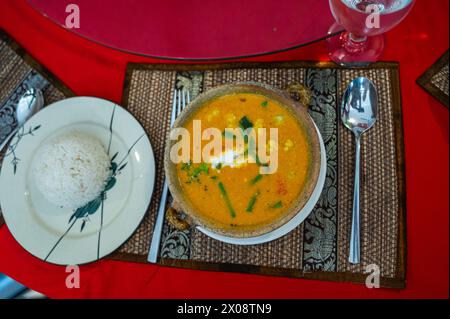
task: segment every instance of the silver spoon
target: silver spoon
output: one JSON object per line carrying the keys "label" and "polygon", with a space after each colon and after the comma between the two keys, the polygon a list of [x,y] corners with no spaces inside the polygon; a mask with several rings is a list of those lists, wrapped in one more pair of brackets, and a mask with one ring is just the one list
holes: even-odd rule
{"label": "silver spoon", "polygon": [[361,135],[372,127],[376,121],[377,111],[378,97],[376,89],[373,83],[368,79],[364,77],[358,77],[352,81],[346,90],[343,97],[341,113],[341,117],[344,125],[354,133],[356,140],[356,157],[354,183],[354,192],[352,218],[352,224],[350,240],[349,262],[357,265],[360,261],[360,224],[359,193],[360,189],[359,185],[360,179],[360,143]]}
{"label": "silver spoon", "polygon": [[34,88],[29,88],[20,99],[16,107],[15,115],[17,123],[17,127],[11,133],[3,142],[0,146],[0,153],[3,149],[17,132],[25,123],[28,119],[40,110],[44,105],[44,99],[41,90]]}

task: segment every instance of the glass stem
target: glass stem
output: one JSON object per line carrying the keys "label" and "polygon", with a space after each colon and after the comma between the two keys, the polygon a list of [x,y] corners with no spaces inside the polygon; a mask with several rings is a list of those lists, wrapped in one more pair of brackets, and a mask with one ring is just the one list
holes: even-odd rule
{"label": "glass stem", "polygon": [[357,54],[365,50],[366,45],[367,41],[367,37],[365,36],[358,36],[352,33],[348,32],[344,32],[341,37],[342,42],[343,46],[348,52]]}
{"label": "glass stem", "polygon": [[358,43],[364,42],[368,39],[367,38],[366,36],[361,36],[361,37],[356,35],[352,33],[349,33],[349,39],[351,42]]}

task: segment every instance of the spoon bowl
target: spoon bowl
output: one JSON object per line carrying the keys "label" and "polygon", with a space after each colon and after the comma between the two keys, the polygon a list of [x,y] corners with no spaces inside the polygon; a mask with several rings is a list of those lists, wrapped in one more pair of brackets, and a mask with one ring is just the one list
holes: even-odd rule
{"label": "spoon bowl", "polygon": [[344,125],[356,135],[360,135],[371,128],[374,124],[376,120],[377,112],[378,94],[375,85],[368,78],[362,77],[358,77],[351,82],[344,94],[341,112],[341,117]]}
{"label": "spoon bowl", "polygon": [[23,125],[30,118],[36,113],[41,110],[44,104],[44,100],[43,95],[41,90],[33,88],[29,88],[21,98],[18,103],[16,109],[16,118],[18,126],[19,127]]}
{"label": "spoon bowl", "polygon": [[44,100],[43,95],[41,90],[34,88],[29,88],[22,96],[16,106],[15,117],[17,122],[17,126],[15,130],[0,144],[0,153],[7,144],[8,144],[12,137],[16,134],[17,130],[25,124],[27,120],[43,108],[44,104]]}

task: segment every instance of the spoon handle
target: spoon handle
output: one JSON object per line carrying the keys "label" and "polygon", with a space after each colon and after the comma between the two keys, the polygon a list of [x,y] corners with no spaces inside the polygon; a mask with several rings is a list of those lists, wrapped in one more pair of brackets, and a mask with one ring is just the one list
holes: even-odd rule
{"label": "spoon handle", "polygon": [[18,129],[17,128],[13,130],[6,138],[0,146],[0,152],[2,152],[2,151],[8,144],[11,139],[16,133]]}
{"label": "spoon handle", "polygon": [[360,261],[360,220],[359,193],[360,189],[359,185],[360,181],[360,137],[358,134],[356,137],[356,156],[355,165],[354,188],[353,206],[352,217],[352,226],[351,230],[350,243],[349,262],[353,264],[358,264]]}

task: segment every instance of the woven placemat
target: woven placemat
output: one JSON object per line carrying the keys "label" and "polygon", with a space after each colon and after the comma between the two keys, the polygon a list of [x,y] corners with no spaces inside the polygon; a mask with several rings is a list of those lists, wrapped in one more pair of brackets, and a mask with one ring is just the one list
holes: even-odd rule
{"label": "woven placemat", "polygon": [[[43,93],[46,105],[47,105],[75,94],[61,82],[51,74],[48,70],[27,54],[23,48],[3,31],[0,28],[0,144],[11,133],[16,126],[15,113],[15,107],[19,99],[28,88],[32,87],[41,89]],[[4,152],[0,152],[0,170],[1,168],[2,157]],[[0,212],[0,226],[4,222]]]}
{"label": "woven placemat", "polygon": [[[313,97],[309,110],[323,136],[327,152],[327,176],[323,193],[313,212],[297,229],[277,240],[263,245],[247,246],[237,246],[225,244],[212,239],[195,230],[177,231],[165,222],[158,264],[196,269],[227,271],[340,281],[365,282],[369,265],[376,265],[380,271],[382,287],[401,288],[405,286],[406,256],[405,190],[403,137],[398,68],[397,63],[379,63],[364,69],[344,69],[328,63],[296,62],[281,63],[253,63],[198,65],[151,65],[129,64],[124,85],[123,105],[137,117],[145,128],[153,145],[157,167],[157,176],[154,194],[148,214],[134,235],[110,258],[146,262],[154,222],[161,195],[163,180],[163,160],[164,142],[168,133],[173,92],[174,88],[185,88],[194,97],[202,92],[218,85],[240,81],[257,81],[285,89],[289,84],[302,83],[312,91]],[[337,112],[343,92],[352,78],[362,75],[372,78],[378,89],[380,102],[378,120],[374,128],[364,136],[362,144],[361,191],[361,265],[352,265],[347,262],[353,191],[354,141],[352,134],[342,126]]]}
{"label": "woven placemat", "polygon": [[417,81],[420,86],[446,106],[449,107],[449,51],[448,51],[442,55]]}

